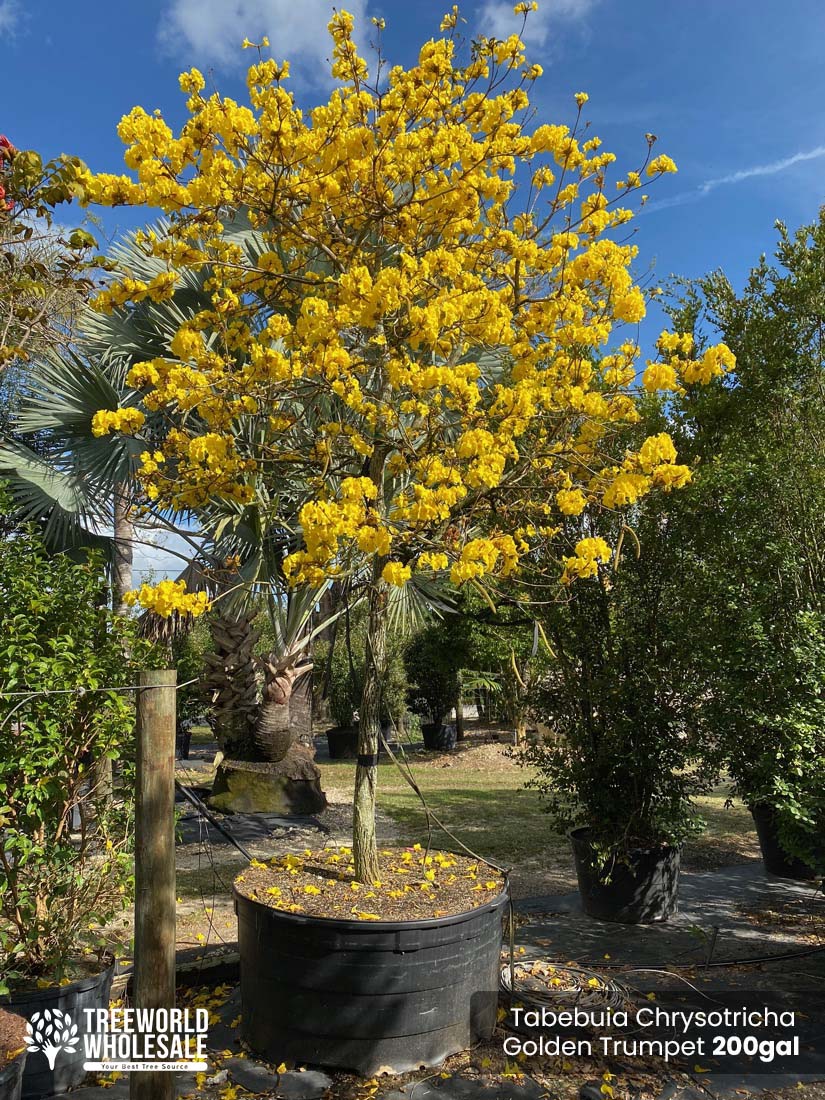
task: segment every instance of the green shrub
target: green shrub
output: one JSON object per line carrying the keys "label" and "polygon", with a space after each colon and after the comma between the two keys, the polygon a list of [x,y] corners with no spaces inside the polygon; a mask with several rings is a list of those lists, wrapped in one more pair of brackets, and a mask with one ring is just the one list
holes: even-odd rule
{"label": "green shrub", "polygon": [[[331,715],[336,725],[345,728],[352,727],[362,699],[366,645],[366,629],[365,608],[358,607],[351,615],[348,627],[344,617],[339,620],[331,664],[328,694]],[[387,646],[387,661],[382,690],[381,720],[397,726],[403,722],[406,706],[408,683],[403,657],[403,639],[396,635],[389,638]],[[324,656],[319,654],[316,665],[320,669],[324,664]]]}
{"label": "green shrub", "polygon": [[[675,566],[680,550],[678,537],[666,521],[668,499],[649,498],[633,518],[641,539],[641,554],[624,553],[619,570],[604,565],[596,577],[575,582],[566,601],[544,607],[541,619],[553,656],[533,695],[533,708],[553,733],[545,741],[526,746],[522,761],[538,770],[530,785],[538,788],[555,825],[563,829],[585,825],[590,831],[590,840],[606,855],[623,855],[630,847],[678,844],[703,827],[691,798],[709,786],[716,774],[691,723],[703,686],[691,662],[691,639],[678,629],[683,578]],[[614,543],[619,532],[603,532]]]}
{"label": "green shrub", "polygon": [[107,607],[107,593],[98,561],[78,565],[62,555],[49,557],[36,533],[26,531],[0,543],[0,829],[2,833],[0,889],[0,988],[41,979],[57,983],[72,973],[72,959],[94,942],[94,933],[129,903],[132,883],[132,799],[107,798],[96,781],[95,761],[104,757],[117,762],[124,783],[128,782],[133,764],[134,692],[98,689],[134,685],[138,666],[148,651],[131,621],[117,618]]}

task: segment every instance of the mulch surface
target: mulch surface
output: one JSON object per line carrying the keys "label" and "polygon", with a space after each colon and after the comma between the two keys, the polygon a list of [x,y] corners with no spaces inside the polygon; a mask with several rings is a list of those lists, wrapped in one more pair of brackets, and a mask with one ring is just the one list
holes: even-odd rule
{"label": "mulch surface", "polygon": [[238,892],[274,909],[336,919],[372,921],[408,921],[444,917],[470,911],[491,901],[504,890],[504,879],[500,872],[481,862],[451,853],[433,851],[427,854],[419,844],[408,848],[386,848],[379,851],[380,878],[370,885],[356,881],[351,848],[342,847],[304,852],[302,856],[288,855],[274,858],[266,863],[255,861],[234,880]]}
{"label": "mulch surface", "polygon": [[0,1068],[4,1067],[16,1057],[24,1047],[24,1038],[26,1026],[25,1019],[0,1009]]}

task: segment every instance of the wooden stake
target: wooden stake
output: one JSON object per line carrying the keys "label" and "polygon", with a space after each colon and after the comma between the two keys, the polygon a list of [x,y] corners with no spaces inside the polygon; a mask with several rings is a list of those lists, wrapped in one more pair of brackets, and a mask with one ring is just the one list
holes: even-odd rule
{"label": "wooden stake", "polygon": [[[176,716],[176,673],[173,669],[141,672],[137,697],[137,761],[135,873],[136,877],[135,922],[135,1007],[144,1009],[173,1008],[175,1003],[176,898],[175,885],[174,781]],[[173,1100],[175,1075],[171,1072],[136,1072],[130,1075],[130,1100]]]}

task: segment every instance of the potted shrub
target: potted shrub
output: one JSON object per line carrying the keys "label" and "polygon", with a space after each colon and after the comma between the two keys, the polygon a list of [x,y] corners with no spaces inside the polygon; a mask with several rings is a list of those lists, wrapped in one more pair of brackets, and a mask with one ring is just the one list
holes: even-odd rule
{"label": "potted shrub", "polygon": [[461,615],[448,612],[443,618],[420,629],[410,640],[405,650],[404,661],[416,697],[425,703],[428,721],[422,723],[424,745],[429,750],[448,751],[454,748],[457,740],[456,725],[447,725],[446,720],[451,710],[457,706],[461,689],[461,670],[468,662],[469,640],[465,631],[461,629]]}
{"label": "potted shrub", "polygon": [[[329,664],[328,700],[332,717],[337,726],[326,733],[330,757],[334,759],[355,759],[358,754],[358,716],[363,693],[365,657],[365,636],[366,632],[365,609],[360,604],[351,614],[347,611],[339,624]],[[399,630],[388,644],[381,701],[380,717],[383,729],[408,733],[405,709],[408,684],[403,658],[404,632]]]}
{"label": "potted shrub", "polygon": [[[74,564],[66,555],[47,556],[37,535],[24,531],[0,544],[0,852],[0,1004],[29,1019],[46,1008],[68,1013],[82,1037],[85,1019],[81,1009],[107,1006],[113,964],[98,931],[129,902],[132,873],[130,850],[130,799],[113,798],[98,780],[96,762],[104,756],[117,763],[122,779],[128,778],[134,717],[130,693],[107,689],[135,683],[135,665],[143,648],[130,622],[109,612],[99,563]],[[23,1097],[40,1097],[75,1086],[84,1076],[82,1043],[55,1058],[33,1047],[25,1065]]]}
{"label": "potted shrub", "polygon": [[[427,852],[406,872],[403,853],[378,850],[375,817],[378,757],[388,646],[395,634],[389,591],[397,587],[410,609],[445,582],[479,587],[506,584],[531,552],[556,551],[557,490],[596,508],[633,473],[639,493],[683,483],[684,472],[663,439],[645,441],[639,453],[613,447],[615,422],[633,418],[636,344],[611,331],[644,315],[646,299],[630,273],[633,249],[617,244],[610,230],[627,221],[628,211],[607,205],[605,173],[611,161],[591,138],[579,143],[586,94],[575,96],[576,128],[532,124],[528,88],[542,69],[526,64],[520,38],[463,40],[454,12],[409,68],[393,67],[386,88],[357,50],[352,15],[337,11],[330,24],[336,87],[328,104],[302,114],[283,85],[289,69],[263,57],[249,72],[251,109],[203,99],[204,79],[195,69],[181,77],[190,114],[181,141],[138,108],[120,126],[141,182],[78,174],[87,202],[159,204],[169,217],[167,230],[143,242],[152,281],[115,276],[96,304],[101,309],[128,309],[147,296],[164,297],[213,257],[212,306],[175,332],[159,334],[156,358],[129,371],[135,406],[97,413],[95,430],[143,436],[144,412],[162,408],[169,434],[150,445],[139,475],[157,506],[178,507],[216,498],[236,514],[249,506],[247,530],[260,533],[262,556],[288,543],[282,571],[292,588],[310,590],[328,578],[348,578],[363,594],[366,611],[351,858],[339,874],[313,856],[253,871],[237,884],[244,1034],[251,1044],[286,1058],[308,1056],[301,1018],[326,1027],[326,1058],[359,1068],[431,1062],[493,1028],[494,1013],[475,1018],[476,992],[495,993],[506,889],[502,875]],[[283,1002],[278,974],[262,966],[261,952],[281,955],[284,944],[304,975],[300,993]],[[648,155],[644,173],[618,182],[630,190],[676,169],[669,157]],[[228,251],[221,233],[233,214],[244,214],[257,235]],[[570,557],[583,571],[610,551],[582,540]],[[173,611],[160,591],[146,585],[140,602]],[[617,356],[595,369],[595,352],[616,336]],[[520,201],[534,190],[548,200],[546,217]],[[723,372],[728,358],[720,349],[707,360],[709,374]],[[259,1021],[289,1005],[274,1032]],[[682,355],[667,377],[699,366]],[[524,175],[535,187],[514,191],[513,178]],[[219,103],[220,134],[210,130]]]}
{"label": "potted shrub", "polygon": [[720,665],[719,694],[706,702],[706,722],[719,733],[718,752],[733,781],[733,792],[745,802],[753,817],[767,874],[801,881],[825,878],[825,616],[805,612],[796,624],[774,617],[769,630],[759,629],[748,645],[735,650]]}
{"label": "potted shrub", "polygon": [[0,1100],[20,1100],[22,1087],[22,1078],[27,1052],[25,1041],[26,1021],[21,1017],[0,1009]]}
{"label": "potted shrub", "polygon": [[680,520],[686,552],[682,565],[686,629],[693,633],[693,658],[705,686],[699,715],[707,731],[706,743],[733,781],[735,791],[753,813],[768,873],[807,878],[825,875],[825,613],[822,582],[825,575],[825,408],[822,344],[817,329],[825,283],[825,213],[792,234],[780,223],[774,263],[763,257],[738,293],[719,270],[693,283],[672,311],[677,324],[693,328],[699,339],[721,335],[737,355],[736,372],[726,380],[678,397],[670,410],[685,442],[700,461],[694,484],[678,503],[686,512]]}
{"label": "potted shrub", "polygon": [[670,537],[657,507],[651,502],[635,519],[641,532],[642,553],[636,561],[625,555],[617,572],[605,565],[572,588],[568,601],[548,609],[543,620],[553,658],[534,694],[534,707],[554,736],[525,746],[520,760],[537,770],[529,785],[538,788],[555,826],[570,830],[583,909],[592,917],[625,923],[664,921],[677,910],[680,851],[683,840],[702,829],[691,796],[709,785],[711,778],[689,723],[698,692],[681,636],[671,629],[680,580],[672,568]]}

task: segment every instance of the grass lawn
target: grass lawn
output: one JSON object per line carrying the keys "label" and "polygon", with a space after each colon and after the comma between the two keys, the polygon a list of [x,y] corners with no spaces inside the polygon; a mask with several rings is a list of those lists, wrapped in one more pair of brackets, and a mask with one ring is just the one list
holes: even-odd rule
{"label": "grass lawn", "polygon": [[[515,895],[524,896],[573,888],[575,881],[568,838],[552,830],[535,791],[523,789],[529,774],[508,757],[505,746],[491,741],[486,731],[471,731],[466,741],[450,754],[415,752],[407,754],[413,773],[431,811],[462,843],[475,852],[513,870],[512,881]],[[698,802],[697,808],[708,824],[705,833],[685,847],[682,866],[687,870],[710,869],[760,855],[750,815],[741,802],[725,808],[730,791],[724,784]],[[396,826],[398,840],[403,843],[427,842],[426,816],[420,800],[391,761],[381,760],[378,778],[378,805]],[[354,779],[354,762],[320,762],[323,788],[338,801],[350,797]],[[433,826],[433,844],[438,847],[461,851],[459,843]]]}
{"label": "grass lawn", "polygon": [[[569,840],[552,829],[536,792],[523,789],[529,775],[509,756],[504,732],[470,726],[467,740],[447,754],[408,750],[407,759],[429,807],[453,836],[433,825],[432,846],[461,851],[461,842],[477,854],[511,870],[510,881],[516,898],[571,891],[576,884]],[[203,848],[196,842],[178,849],[178,934],[181,947],[235,940],[235,922],[231,899],[231,882],[246,861],[234,848],[225,844]],[[698,809],[709,825],[705,833],[686,847],[682,866],[687,870],[711,869],[760,855],[750,816],[741,803],[725,808],[729,790],[723,786],[699,801]],[[391,761],[381,758],[378,779],[378,833],[381,844],[427,842],[426,817],[420,800]],[[355,768],[353,761],[331,762],[319,751],[318,767],[331,807],[319,816],[339,842],[348,843]],[[216,747],[207,728],[194,730],[192,766],[179,762],[177,775],[185,782],[208,787],[212,777],[211,760]],[[317,842],[318,833],[297,833],[280,841],[281,850],[298,850]],[[253,855],[264,860],[273,854],[266,842],[253,845]]]}

